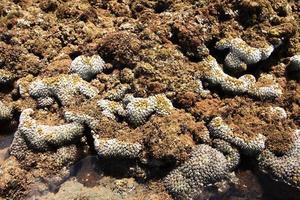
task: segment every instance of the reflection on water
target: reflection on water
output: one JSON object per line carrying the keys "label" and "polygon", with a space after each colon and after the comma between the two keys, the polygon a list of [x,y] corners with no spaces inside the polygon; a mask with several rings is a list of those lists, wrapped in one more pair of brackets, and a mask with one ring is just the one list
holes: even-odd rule
{"label": "reflection on water", "polygon": [[[288,199],[299,199],[300,194],[298,190],[292,190],[283,184],[275,183],[266,177],[261,175],[257,176],[253,171],[254,167],[246,163],[245,166],[240,166],[236,173],[238,180],[235,184],[229,184],[219,187],[210,187],[202,193],[203,194],[195,199],[196,200],[242,200],[270,200],[277,199],[281,200]],[[67,181],[75,177],[77,182],[78,182],[89,188],[100,186],[106,187],[109,181],[104,181],[111,176],[113,181],[113,177],[123,179],[120,177],[126,177],[126,173],[131,165],[129,161],[111,161],[100,159],[96,156],[88,156],[78,162],[70,168],[70,170],[62,180],[58,182],[54,181],[50,184],[37,180],[35,184],[33,184],[32,192],[29,199],[33,199],[30,197],[37,197],[45,195],[50,192],[57,192],[61,184],[65,181]],[[0,166],[8,156],[8,149],[13,139],[13,134],[9,135],[0,135]],[[51,185],[56,190],[51,190]]]}
{"label": "reflection on water", "polygon": [[8,158],[9,154],[8,153],[8,149],[13,139],[13,134],[9,135],[0,135],[0,166],[4,161],[4,160]]}
{"label": "reflection on water", "polygon": [[[215,188],[209,189],[203,193],[205,196],[198,197],[197,200],[207,199],[216,200],[222,200],[220,199],[229,200],[256,200],[268,199],[263,196],[263,188],[259,180],[255,174],[250,170],[244,169],[237,172],[236,174],[239,180],[237,184],[228,185],[223,191],[219,191]],[[101,184],[100,179],[104,177],[104,174],[109,176],[113,175],[112,171],[114,171],[115,165],[109,162],[108,163],[113,165],[108,167],[106,161],[100,160],[95,156],[90,156],[82,160],[72,167],[71,174],[76,177],[77,181],[81,183],[87,187],[93,187]],[[110,167],[110,171],[106,169]],[[104,173],[108,171],[108,174]],[[126,168],[123,164],[122,166]]]}
{"label": "reflection on water", "polygon": [[71,176],[75,176],[77,180],[85,186],[87,187],[91,187],[96,186],[99,180],[103,177],[103,173],[100,167],[100,162],[97,157],[98,156],[89,156],[76,163],[71,169]]}

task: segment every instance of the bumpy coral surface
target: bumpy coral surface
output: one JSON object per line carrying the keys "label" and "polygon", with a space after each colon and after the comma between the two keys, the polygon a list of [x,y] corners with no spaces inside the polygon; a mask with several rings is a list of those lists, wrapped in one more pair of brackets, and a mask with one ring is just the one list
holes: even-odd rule
{"label": "bumpy coral surface", "polygon": [[245,41],[240,38],[236,38],[228,39],[230,38],[226,38],[221,40],[216,44],[216,48],[220,50],[229,49],[229,52],[225,59],[225,63],[227,67],[231,69],[233,71],[238,71],[236,72],[244,71],[247,69],[247,65],[252,64],[254,64],[262,60],[264,60],[268,58],[274,50],[274,46],[270,45],[264,48],[258,48],[250,47]]}
{"label": "bumpy coral surface", "polygon": [[115,119],[115,115],[125,117],[129,122],[135,126],[137,126],[145,123],[151,115],[155,113],[160,115],[164,115],[168,114],[172,111],[173,107],[172,102],[164,95],[159,94],[159,95],[152,96],[145,98],[134,97],[128,93],[124,98],[122,103],[103,99],[103,100],[98,101],[98,105],[102,111],[103,114],[110,118]]}
{"label": "bumpy coral surface", "polygon": [[[280,97],[282,93],[282,91],[278,83],[277,84],[272,75],[262,75],[257,81],[253,75],[247,74],[242,76],[238,79],[227,74],[223,72],[223,70],[219,64],[217,63],[216,59],[210,56],[202,63],[207,66],[206,72],[204,72],[203,78],[207,81],[214,86],[220,86],[223,91],[235,94],[243,94],[245,93],[260,99],[270,99]],[[202,90],[201,87],[202,87],[200,84],[200,90]]]}
{"label": "bumpy coral surface", "polygon": [[94,138],[94,142],[95,148],[99,156],[109,158],[115,157],[116,158],[137,158],[142,149],[142,145],[138,143],[127,143],[118,141],[115,139],[100,139]]}
{"label": "bumpy coral surface", "polygon": [[291,185],[298,188],[300,187],[300,171],[299,173],[300,164],[299,160],[300,156],[300,132],[298,129],[297,131],[295,131],[296,137],[293,148],[283,156],[277,156],[269,150],[267,149],[259,156],[258,161],[259,168],[263,173],[267,174],[273,179],[277,181],[287,183],[285,184]]}
{"label": "bumpy coral surface", "polygon": [[81,138],[83,134],[83,130],[84,130],[83,126],[77,123],[72,123],[61,125],[56,126],[52,126],[40,124],[34,119],[30,116],[35,112],[31,109],[26,109],[21,113],[18,131],[24,138],[27,141],[31,148],[42,151],[44,151],[52,147],[59,147],[69,143],[69,144]]}
{"label": "bumpy coral surface", "polygon": [[223,122],[222,118],[218,117],[217,117],[213,119],[212,120],[208,126],[211,133],[214,137],[222,139],[235,145],[240,148],[247,154],[256,154],[263,150],[265,147],[265,141],[266,139],[264,135],[258,134],[256,137],[252,138],[248,138],[246,139],[238,137],[240,136],[235,135],[231,129],[227,124]]}
{"label": "bumpy coral surface", "polygon": [[11,118],[12,116],[12,110],[10,106],[8,105],[7,105],[1,101],[0,102],[0,120],[6,120]]}
{"label": "bumpy coral surface", "polygon": [[95,77],[95,76],[103,71],[104,65],[105,64],[101,57],[98,55],[94,55],[90,57],[82,55],[77,57],[72,61],[70,68],[70,73],[74,73],[79,74],[81,78],[88,81]]}
{"label": "bumpy coral surface", "polygon": [[[213,183],[222,179],[228,176],[233,166],[231,162],[235,165],[237,164],[234,159],[228,159],[219,151],[207,145],[198,145],[191,153],[191,158],[182,165],[177,168],[170,173],[164,180],[166,187],[176,199],[191,199],[197,195],[201,191],[201,187],[202,187],[210,183]],[[225,147],[221,147],[224,149]]]}
{"label": "bumpy coral surface", "polygon": [[170,100],[163,95],[154,95],[156,96],[151,96],[148,98],[135,98],[129,95],[125,101],[125,108],[128,119],[131,123],[135,125],[139,125],[145,123],[148,118],[155,112],[155,113],[163,115],[164,114],[169,114],[170,112],[173,108],[173,106]]}
{"label": "bumpy coral surface", "polygon": [[254,76],[250,75],[245,75],[237,79],[228,75],[223,72],[223,70],[214,57],[210,56],[205,60],[204,66],[205,65],[209,67],[207,72],[205,72],[204,78],[212,84],[215,85],[220,86],[224,91],[233,93],[238,94],[246,93],[249,89],[255,82],[256,81]]}
{"label": "bumpy coral surface", "polygon": [[47,106],[52,104],[56,97],[62,105],[72,104],[72,101],[75,101],[75,95],[78,93],[83,95],[88,98],[92,98],[96,96],[98,92],[98,89],[92,86],[88,83],[83,80],[77,75],[60,75],[56,77],[45,78],[41,80],[36,80],[32,82],[29,86],[29,93],[33,98],[37,99],[38,103],[41,107]]}
{"label": "bumpy coral surface", "polygon": [[125,111],[122,105],[118,102],[107,100],[104,99],[97,102],[97,103],[99,107],[102,111],[103,115],[104,115],[110,118],[115,119],[115,115],[121,115],[119,116],[125,115]]}

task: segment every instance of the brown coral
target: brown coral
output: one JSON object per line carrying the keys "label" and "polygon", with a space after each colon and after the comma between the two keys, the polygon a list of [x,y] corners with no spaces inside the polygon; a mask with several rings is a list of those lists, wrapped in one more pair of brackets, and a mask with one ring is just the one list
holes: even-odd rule
{"label": "brown coral", "polygon": [[195,122],[192,116],[181,111],[174,111],[170,115],[162,117],[158,117],[154,118],[147,123],[136,130],[137,131],[142,133],[144,138],[144,142],[148,147],[150,156],[155,159],[174,159],[179,161],[186,159],[188,154],[191,149],[195,144],[194,139],[199,142],[209,142],[209,137],[208,132],[206,128],[203,123],[199,122]]}

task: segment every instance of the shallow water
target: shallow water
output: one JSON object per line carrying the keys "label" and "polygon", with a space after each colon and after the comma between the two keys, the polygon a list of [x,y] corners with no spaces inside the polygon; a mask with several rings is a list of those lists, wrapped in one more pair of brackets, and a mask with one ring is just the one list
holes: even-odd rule
{"label": "shallow water", "polygon": [[[225,186],[224,191],[216,191],[216,187],[204,192],[204,197],[197,198],[197,200],[207,199],[216,200],[222,199],[231,200],[246,200],[261,199],[266,200],[269,198],[264,197],[264,193],[263,188],[258,178],[252,171],[247,169],[243,169],[236,172],[236,176],[237,176],[239,180],[237,184],[229,185]],[[93,187],[97,185],[97,184],[101,184],[100,180],[106,175],[103,170],[103,163],[95,156],[90,156],[85,158],[72,167],[71,177],[76,177],[77,181],[81,183],[87,187]],[[109,175],[112,176],[111,172]],[[114,171],[113,169],[110,170]]]}
{"label": "shallow water", "polygon": [[77,180],[85,186],[87,187],[91,187],[96,186],[98,181],[103,177],[103,172],[100,167],[99,162],[99,161],[96,156],[88,156],[80,161],[71,168],[71,176],[75,176]]}
{"label": "shallow water", "polygon": [[1,135],[0,133],[0,166],[9,156],[8,150],[11,143],[13,139],[13,134],[9,135]]}
{"label": "shallow water", "polygon": [[[299,199],[299,191],[294,191],[284,185],[272,182],[268,177],[256,175],[249,167],[249,163],[244,165],[236,171],[236,177],[238,178],[238,182],[234,184],[226,184],[222,187],[218,187],[213,186],[204,191],[200,198],[198,197],[194,200],[201,200],[205,199],[214,200],[272,200]],[[124,177],[124,172],[128,170],[129,163],[112,162],[105,160],[99,160],[97,156],[91,155],[81,160],[70,168],[70,176],[63,181],[68,181],[75,177],[77,181],[87,187],[93,187],[101,185],[101,186],[106,187],[109,182],[115,178],[120,179],[118,178]],[[0,135],[0,166],[9,156],[8,149],[12,142],[13,138],[13,134],[7,135]],[[55,188],[59,189],[60,185],[56,185]],[[54,192],[49,189],[45,194],[49,192]],[[103,182],[103,178],[107,180]],[[42,183],[37,182],[38,185]],[[288,197],[285,195],[288,194]]]}

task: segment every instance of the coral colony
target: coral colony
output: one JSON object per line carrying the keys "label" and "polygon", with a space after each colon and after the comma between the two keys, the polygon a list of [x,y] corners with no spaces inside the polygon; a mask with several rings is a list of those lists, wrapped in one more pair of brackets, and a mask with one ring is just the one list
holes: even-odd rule
{"label": "coral colony", "polygon": [[[98,89],[85,80],[90,80],[103,70],[104,62],[98,55],[90,57],[79,56],[71,63],[70,75],[64,74],[53,77],[37,78],[28,83],[19,83],[30,96],[36,100],[38,106],[42,108],[57,103],[66,108],[63,117],[65,124],[48,125],[40,119],[34,119],[35,111],[31,108],[24,109],[20,115],[19,126],[16,132],[14,141],[11,147],[11,153],[23,158],[22,152],[16,152],[24,148],[29,149],[44,152],[54,148],[63,153],[60,148],[68,148],[80,141],[84,136],[85,124],[95,131],[99,121],[85,113],[79,114],[67,108],[75,102],[78,95],[83,95],[86,102],[95,100],[98,108],[102,115],[113,120],[122,118],[135,128],[144,124],[154,115],[167,115],[176,110],[169,99],[163,93],[145,98],[135,97],[129,93],[129,86],[122,86],[115,90],[116,96],[112,92],[103,99],[98,100]],[[295,178],[299,175],[297,169],[300,165],[296,160],[299,156],[297,139],[292,150],[282,157],[277,157],[271,151],[267,150],[265,145],[266,139],[265,135],[258,134],[252,138],[242,137],[234,133],[221,117],[214,117],[208,125],[210,136],[213,140],[212,145],[206,144],[200,144],[194,147],[189,159],[166,176],[163,181],[167,190],[175,199],[191,199],[200,193],[199,188],[218,181],[232,177],[235,168],[239,163],[240,153],[250,156],[259,155],[258,163],[262,172],[273,175],[274,179],[298,186],[300,182]],[[237,94],[247,94],[259,98],[275,98],[281,96],[281,89],[271,75],[262,75],[257,82],[255,77],[249,74],[243,76],[238,79],[225,74],[220,66],[212,56],[208,56],[203,63],[208,68],[202,79],[213,85],[219,87],[226,92]],[[94,147],[98,155],[105,158],[142,159],[143,145],[137,142],[124,142],[114,138],[101,138],[101,135],[93,134]],[[238,38],[230,41],[223,40],[218,44],[219,48],[230,48],[232,52],[230,56],[237,60],[242,64],[248,64],[257,62],[270,54],[258,49],[251,48]],[[11,119],[12,109],[1,102],[0,120]],[[288,117],[281,107],[271,107],[270,111],[284,118]],[[248,49],[252,53],[259,58],[244,58],[246,50],[239,50],[238,46]],[[10,80],[8,75],[3,75],[2,84]],[[297,65],[297,60],[293,58],[289,65]],[[266,85],[256,84],[266,78]],[[227,57],[226,64],[232,59]],[[200,81],[201,92],[204,90]],[[75,155],[71,153],[66,159]]]}
{"label": "coral colony", "polygon": [[229,52],[224,61],[226,66],[227,67],[233,71],[237,71],[237,72],[246,70],[248,65],[258,63],[259,61],[267,59],[271,54],[274,50],[274,46],[270,45],[264,48],[255,48],[248,45],[245,41],[240,38],[235,38],[231,39],[228,38],[220,40],[216,45],[216,48],[220,50],[229,49]]}
{"label": "coral colony", "polygon": [[[195,147],[195,148],[191,153],[191,158],[174,170],[166,177],[164,181],[167,188],[176,198],[191,199],[199,192],[199,188],[222,179],[228,178],[230,177],[230,173],[239,162],[239,155],[237,150],[232,148],[229,144],[223,141],[218,141],[220,142],[216,142],[216,147],[221,147],[220,151],[216,148],[203,144]],[[224,150],[224,153],[221,151]]]}
{"label": "coral colony", "polygon": [[270,150],[266,149],[259,155],[258,162],[259,167],[262,172],[268,175],[273,179],[293,186],[297,188],[299,188],[300,179],[299,170],[300,162],[299,164],[300,152],[300,139],[299,135],[300,131],[296,129],[295,134],[295,139],[293,147],[286,155],[281,156],[277,156],[273,153]]}

